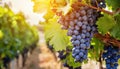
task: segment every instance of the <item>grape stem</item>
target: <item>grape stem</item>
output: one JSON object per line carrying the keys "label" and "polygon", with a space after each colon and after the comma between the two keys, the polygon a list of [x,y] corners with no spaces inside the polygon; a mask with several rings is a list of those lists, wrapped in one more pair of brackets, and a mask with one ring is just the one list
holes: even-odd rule
{"label": "grape stem", "polygon": [[97,7],[86,4],[84,4],[80,2],[77,2],[73,4],[72,7],[75,8],[79,8],[81,6],[86,6],[99,11],[112,15],[119,13],[120,13],[120,8],[119,8],[114,12],[109,11],[99,8],[97,8]]}
{"label": "grape stem", "polygon": [[103,36],[103,35],[99,33],[95,33],[94,36],[95,37],[99,39],[104,43],[109,45],[113,44],[112,45],[120,48],[120,40],[118,40],[110,36],[108,33]]}
{"label": "grape stem", "polygon": [[[99,11],[106,13],[113,16],[114,15],[120,13],[120,8],[116,9],[117,10],[113,12],[103,9],[102,9],[98,7],[93,6],[86,4],[84,4],[80,2],[77,2],[73,4],[72,7],[75,8],[79,8],[79,6],[86,6]],[[56,13],[56,15],[60,16],[64,13],[62,11],[58,12],[57,13],[57,8],[56,10],[55,8],[51,10],[55,13]]]}

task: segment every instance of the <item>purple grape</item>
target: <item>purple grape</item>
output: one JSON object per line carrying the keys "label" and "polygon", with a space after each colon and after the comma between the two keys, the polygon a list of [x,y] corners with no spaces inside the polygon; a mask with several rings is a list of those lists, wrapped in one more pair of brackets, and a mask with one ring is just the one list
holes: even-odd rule
{"label": "purple grape", "polygon": [[81,39],[80,42],[83,43],[86,41],[83,39]]}
{"label": "purple grape", "polygon": [[87,21],[87,16],[86,15],[81,18],[85,21]]}
{"label": "purple grape", "polygon": [[85,34],[81,34],[81,38],[85,39],[83,38],[85,38]]}
{"label": "purple grape", "polygon": [[82,22],[77,22],[77,26],[81,27],[82,26]]}
{"label": "purple grape", "polygon": [[82,25],[82,29],[86,29],[86,25]]}
{"label": "purple grape", "polygon": [[86,30],[82,30],[83,34],[84,33],[88,32]]}
{"label": "purple grape", "polygon": [[77,47],[80,43],[79,40],[77,40],[73,42],[73,45],[77,45]]}
{"label": "purple grape", "polygon": [[76,55],[75,57],[76,61],[79,61],[80,59],[79,55]]}
{"label": "purple grape", "polygon": [[87,26],[87,31],[91,31],[91,27],[89,26]]}
{"label": "purple grape", "polygon": [[84,55],[83,52],[79,52],[79,56],[82,57]]}
{"label": "purple grape", "polygon": [[74,22],[72,21],[70,21],[70,26],[74,26]]}
{"label": "purple grape", "polygon": [[80,27],[76,25],[75,28],[77,30],[81,29],[80,28]]}
{"label": "purple grape", "polygon": [[76,30],[75,30],[72,32],[76,35],[78,35],[80,33]]}
{"label": "purple grape", "polygon": [[81,38],[81,36],[79,34],[77,37],[77,40],[80,40]]}

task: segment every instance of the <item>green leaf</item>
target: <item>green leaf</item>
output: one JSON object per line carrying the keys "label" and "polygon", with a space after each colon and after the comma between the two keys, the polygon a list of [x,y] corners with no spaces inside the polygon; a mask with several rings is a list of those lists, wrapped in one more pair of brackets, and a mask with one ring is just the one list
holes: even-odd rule
{"label": "green leaf", "polygon": [[[88,57],[91,59],[95,60],[99,60],[100,54],[100,53],[103,49],[103,45],[104,45],[101,41],[96,38],[92,38],[91,44],[93,47],[93,49],[90,49],[89,52]],[[93,56],[93,54],[94,54],[94,55]]]}
{"label": "green leaf", "polygon": [[113,17],[109,15],[105,14],[104,13],[104,17],[99,18],[97,22],[98,27],[98,31],[102,33],[103,34],[107,33],[112,27],[113,29],[114,24],[115,26],[115,21]]}
{"label": "green leaf", "polygon": [[107,2],[108,6],[111,6],[113,10],[115,10],[120,7],[120,0],[106,0],[106,4]]}
{"label": "green leaf", "polygon": [[75,62],[73,56],[72,58],[72,53],[70,53],[65,60],[65,62],[66,60],[68,65],[73,67],[74,68],[81,66],[81,63],[77,62]]}
{"label": "green leaf", "polygon": [[49,21],[45,26],[45,36],[46,40],[50,40],[50,44],[53,45],[53,46],[57,52],[58,51],[61,50],[66,49],[67,44],[68,46],[69,40],[69,39],[67,35],[66,36],[66,32],[67,31],[61,30],[60,24],[57,23],[57,18],[53,18],[49,20]]}
{"label": "green leaf", "polygon": [[114,17],[116,21],[116,23],[112,30],[110,32],[113,37],[120,39],[120,14],[119,14]]}

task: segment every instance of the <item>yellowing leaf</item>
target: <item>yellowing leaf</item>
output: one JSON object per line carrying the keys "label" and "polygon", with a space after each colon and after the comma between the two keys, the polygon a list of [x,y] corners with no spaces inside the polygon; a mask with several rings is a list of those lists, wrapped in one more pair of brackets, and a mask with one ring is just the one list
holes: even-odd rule
{"label": "yellowing leaf", "polygon": [[49,8],[50,10],[50,0],[33,0],[35,4],[34,5],[34,11],[40,13],[46,12]]}

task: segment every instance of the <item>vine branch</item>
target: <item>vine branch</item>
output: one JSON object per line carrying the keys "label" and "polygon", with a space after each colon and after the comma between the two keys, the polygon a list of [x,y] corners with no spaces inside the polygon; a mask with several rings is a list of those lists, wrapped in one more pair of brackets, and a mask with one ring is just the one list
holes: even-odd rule
{"label": "vine branch", "polygon": [[104,43],[109,45],[112,44],[114,44],[112,45],[120,48],[120,40],[118,40],[112,37],[108,34],[107,34],[103,36],[102,34],[98,33],[97,33],[93,35],[95,36],[95,37],[99,39]]}
{"label": "vine branch", "polygon": [[108,14],[113,15],[116,13],[114,12],[109,11],[99,8],[95,7],[90,5],[84,4],[80,2],[77,2],[73,4],[72,7],[77,8],[79,8],[79,6],[86,6],[96,10],[101,11]]}

